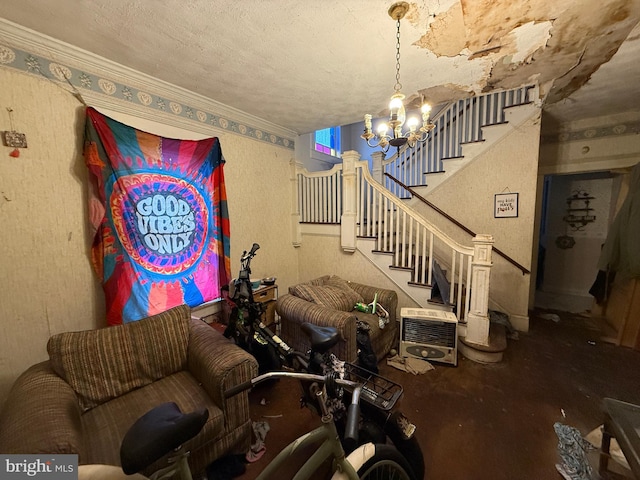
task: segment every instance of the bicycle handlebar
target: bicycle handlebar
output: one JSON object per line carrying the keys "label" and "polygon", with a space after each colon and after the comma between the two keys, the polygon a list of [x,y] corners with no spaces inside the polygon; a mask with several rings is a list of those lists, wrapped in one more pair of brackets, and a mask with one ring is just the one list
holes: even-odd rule
{"label": "bicycle handlebar", "polygon": [[[347,412],[347,420],[344,437],[346,446],[355,447],[358,441],[358,425],[360,414],[359,401],[362,384],[348,380],[336,378],[330,378],[334,383],[341,386],[353,388],[352,396],[352,400]],[[305,373],[276,371],[278,372],[268,372],[228,389],[224,393],[225,398],[229,398],[243,391],[247,390],[260,383],[267,380],[277,378],[292,378],[300,380],[313,381],[318,382],[323,384],[327,381],[327,377],[321,375]]]}
{"label": "bicycle handlebar", "polygon": [[256,243],[253,243],[251,250],[248,252],[244,251],[244,252],[241,258],[241,262],[243,262],[255,256],[255,252],[260,248],[260,245]]}
{"label": "bicycle handlebar", "polygon": [[352,397],[352,401],[347,410],[347,419],[345,428],[344,439],[345,447],[347,451],[351,451],[355,449],[358,443],[358,437],[360,413],[359,399],[361,391],[362,385],[358,384],[360,388],[353,389]]}
{"label": "bicycle handlebar", "polygon": [[[291,378],[299,380],[314,381],[324,384],[326,381],[326,377],[322,375],[298,372],[272,371],[255,377],[252,379],[237,385],[225,391],[224,394],[225,398],[229,398],[241,392],[249,389],[258,384],[271,379],[280,378]],[[339,385],[353,388],[362,387],[360,383],[342,379],[333,379],[334,382]]]}
{"label": "bicycle handlebar", "polygon": [[244,382],[233,387],[225,391],[224,394],[225,398],[229,398],[241,392],[249,389],[253,387],[254,383],[253,385],[252,379],[248,381]]}

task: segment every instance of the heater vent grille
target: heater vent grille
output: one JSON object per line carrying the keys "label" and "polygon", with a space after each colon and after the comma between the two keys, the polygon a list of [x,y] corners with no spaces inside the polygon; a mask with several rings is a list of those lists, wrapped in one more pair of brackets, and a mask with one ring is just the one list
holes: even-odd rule
{"label": "heater vent grille", "polygon": [[414,358],[457,365],[457,328],[458,324],[456,316],[452,312],[430,309],[402,308],[401,313],[401,324],[400,353],[403,357]]}
{"label": "heater vent grille", "polygon": [[406,318],[403,322],[403,329],[402,336],[403,340],[416,343],[455,348],[456,342],[456,324],[451,322],[442,322],[435,320],[429,320]]}

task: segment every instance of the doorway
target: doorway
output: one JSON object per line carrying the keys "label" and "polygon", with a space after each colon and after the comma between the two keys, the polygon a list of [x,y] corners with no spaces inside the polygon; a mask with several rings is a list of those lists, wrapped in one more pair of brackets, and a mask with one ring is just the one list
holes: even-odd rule
{"label": "doorway", "polygon": [[588,292],[596,278],[598,271],[597,265],[602,245],[605,240],[615,207],[618,185],[615,175],[608,171],[576,174],[544,176],[539,244],[538,267],[536,282],[535,305],[538,308],[578,313],[590,311],[593,304],[593,298]]}

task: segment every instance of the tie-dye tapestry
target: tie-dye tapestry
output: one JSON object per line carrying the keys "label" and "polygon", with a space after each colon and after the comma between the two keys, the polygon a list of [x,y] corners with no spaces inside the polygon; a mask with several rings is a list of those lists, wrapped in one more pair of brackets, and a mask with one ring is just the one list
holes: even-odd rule
{"label": "tie-dye tapestry", "polygon": [[115,325],[138,320],[182,304],[193,306],[220,297],[220,286],[228,284],[230,278],[229,225],[223,171],[224,160],[218,138],[209,138],[198,141],[163,138],[130,127],[101,114],[92,108],[87,108],[84,157],[92,183],[89,213],[91,222],[96,229],[92,250],[92,262],[101,279],[105,293],[108,324]]}

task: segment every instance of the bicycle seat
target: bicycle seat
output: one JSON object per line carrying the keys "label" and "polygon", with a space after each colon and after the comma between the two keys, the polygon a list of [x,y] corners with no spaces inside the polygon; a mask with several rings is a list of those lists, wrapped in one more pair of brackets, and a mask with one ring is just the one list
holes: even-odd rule
{"label": "bicycle seat", "polygon": [[182,413],[175,402],[167,402],[152,409],[137,420],[126,433],[121,445],[120,455],[122,470],[127,474],[133,474],[141,471],[166,454],[179,447],[184,443],[198,434],[205,424],[209,416],[209,411],[205,408],[188,414]]}
{"label": "bicycle seat", "polygon": [[310,339],[312,350],[316,351],[321,354],[324,353],[337,344],[339,339],[339,335],[338,331],[335,327],[327,326],[324,327],[309,323],[304,323],[300,326],[302,330]]}

